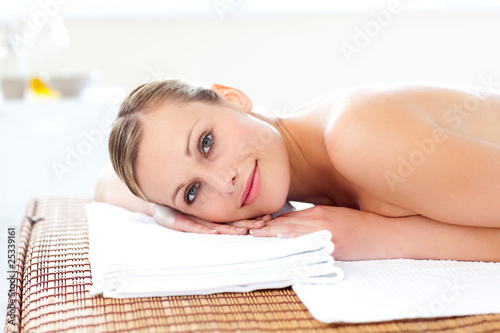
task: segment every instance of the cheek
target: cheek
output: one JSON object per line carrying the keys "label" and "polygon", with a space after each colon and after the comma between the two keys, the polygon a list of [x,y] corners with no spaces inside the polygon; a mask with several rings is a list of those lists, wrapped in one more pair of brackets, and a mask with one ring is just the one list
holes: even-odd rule
{"label": "cheek", "polygon": [[284,168],[280,167],[276,167],[269,171],[268,176],[263,179],[261,204],[259,208],[262,210],[262,214],[274,213],[281,209],[285,203],[287,199],[289,186],[289,177]]}
{"label": "cheek", "polygon": [[227,205],[220,204],[216,202],[212,202],[203,209],[199,209],[189,213],[201,219],[211,222],[217,222],[221,223],[228,222],[232,222],[238,220],[237,212],[232,212],[227,210]]}
{"label": "cheek", "polygon": [[[264,195],[262,199],[264,208],[267,210],[266,213],[278,211],[285,204],[288,194],[290,183],[290,169],[288,155],[284,143],[280,140],[276,140],[269,144],[268,143],[269,154],[266,155],[263,161],[263,180],[262,189]],[[268,168],[264,169],[265,165]]]}
{"label": "cheek", "polygon": [[186,213],[211,222],[223,222],[234,221],[234,212],[228,211],[228,203],[219,194],[216,190],[212,188],[207,187],[203,189],[203,193],[199,194],[194,205],[190,207]]}

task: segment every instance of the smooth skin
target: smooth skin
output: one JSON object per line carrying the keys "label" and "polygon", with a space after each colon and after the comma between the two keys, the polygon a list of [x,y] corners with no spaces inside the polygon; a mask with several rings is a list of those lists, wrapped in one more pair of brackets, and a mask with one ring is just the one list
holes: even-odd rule
{"label": "smooth skin", "polygon": [[[244,234],[249,233],[257,237],[295,237],[322,229],[331,230],[336,248],[334,255],[337,260],[355,260],[396,258],[500,261],[500,95],[492,92],[442,84],[399,83],[354,87],[324,95],[301,107],[285,118],[270,118],[254,113],[251,99],[239,89],[217,85],[211,87],[224,101],[221,105],[190,103],[186,105],[165,105],[144,117],[144,137],[140,146],[136,170],[139,186],[154,205],[134,197],[108,167],[101,175],[96,191],[96,199],[150,214],[160,207],[170,214],[170,218],[156,218],[165,226],[181,231]],[[241,207],[241,194],[256,160],[261,171],[263,189],[255,204]],[[271,220],[268,214],[276,212],[287,200],[314,203],[315,207],[282,215]],[[209,131],[213,133],[214,145],[197,146],[201,137]],[[190,154],[186,154],[186,137],[193,125]],[[187,193],[196,194],[195,202],[188,206],[184,200]],[[173,202],[172,195],[180,184],[184,184]],[[199,184],[198,190],[186,191],[194,184]]]}

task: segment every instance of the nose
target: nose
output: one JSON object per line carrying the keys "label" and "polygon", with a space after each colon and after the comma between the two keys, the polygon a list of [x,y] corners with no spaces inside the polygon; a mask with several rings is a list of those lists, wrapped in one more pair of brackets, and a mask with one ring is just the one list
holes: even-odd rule
{"label": "nose", "polygon": [[216,190],[224,196],[228,196],[235,191],[236,187],[236,178],[237,174],[236,169],[233,168],[229,169],[224,169],[213,172],[208,172],[208,179],[210,183]]}

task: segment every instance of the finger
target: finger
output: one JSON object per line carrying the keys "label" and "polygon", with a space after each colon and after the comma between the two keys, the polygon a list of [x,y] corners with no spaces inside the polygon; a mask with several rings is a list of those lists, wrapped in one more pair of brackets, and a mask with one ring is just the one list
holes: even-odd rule
{"label": "finger", "polygon": [[280,215],[280,216],[266,223],[266,226],[272,226],[284,224],[297,224],[306,225],[310,224],[312,220],[311,219],[310,217],[292,216],[286,216]]}
{"label": "finger", "polygon": [[278,217],[303,217],[310,216],[311,212],[311,208],[312,209],[315,207],[311,207],[309,208],[290,212],[282,214]]}
{"label": "finger", "polygon": [[265,226],[266,224],[266,222],[262,220],[240,220],[242,221],[238,221],[227,223],[225,224],[227,225],[231,225],[236,227],[249,228],[247,229],[257,228],[261,228]]}
{"label": "finger", "polygon": [[211,234],[218,234],[217,230],[206,225],[201,224],[193,220],[182,214],[179,214],[174,221],[170,223],[168,227],[174,230],[188,232],[196,233]]}
{"label": "finger", "polygon": [[267,222],[271,220],[272,220],[272,214],[267,214],[261,217],[257,218],[257,220],[261,220],[265,222]]}
{"label": "finger", "polygon": [[306,234],[316,231],[314,227],[301,225],[291,224],[279,224],[281,225],[267,226],[261,229],[252,229],[248,232],[253,236],[260,237],[267,237],[290,238],[294,238]]}
{"label": "finger", "polygon": [[197,223],[199,223],[204,226],[212,230],[214,230],[221,234],[238,235],[244,235],[248,234],[248,228],[244,227],[235,226],[226,224],[216,223],[205,221],[201,221]]}
{"label": "finger", "polygon": [[244,226],[233,226],[232,223],[220,223],[210,222],[190,215],[189,218],[194,221],[209,228],[217,233],[233,235],[244,235],[248,234],[248,228]]}
{"label": "finger", "polygon": [[266,214],[268,215],[261,216],[254,219],[248,219],[230,222],[224,223],[225,225],[229,225],[237,227],[250,229],[251,228],[261,228],[265,226],[266,222],[271,220],[272,218],[271,214]]}

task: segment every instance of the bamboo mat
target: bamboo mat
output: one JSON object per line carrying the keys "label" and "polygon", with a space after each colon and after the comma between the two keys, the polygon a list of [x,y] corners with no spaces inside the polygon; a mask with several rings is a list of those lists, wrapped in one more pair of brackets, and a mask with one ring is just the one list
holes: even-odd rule
{"label": "bamboo mat", "polygon": [[[224,293],[200,296],[180,296],[128,299],[112,299],[90,296],[89,289],[92,280],[88,255],[88,228],[86,219],[85,206],[91,200],[69,197],[49,197],[31,201],[28,205],[26,215],[18,232],[19,236],[16,264],[15,324],[6,323],[5,332],[299,332],[450,332],[500,332],[500,314],[433,319],[398,321],[369,324],[323,324],[313,319],[291,288],[275,290],[264,290],[246,293]],[[141,243],[131,245],[141,251]]]}

